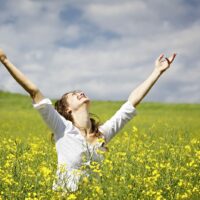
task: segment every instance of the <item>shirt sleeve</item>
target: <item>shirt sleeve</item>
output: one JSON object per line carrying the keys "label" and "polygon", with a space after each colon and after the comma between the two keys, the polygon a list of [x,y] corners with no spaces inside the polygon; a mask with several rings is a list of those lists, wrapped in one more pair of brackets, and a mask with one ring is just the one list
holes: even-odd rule
{"label": "shirt sleeve", "polygon": [[126,101],[121,107],[113,116],[102,125],[99,128],[100,131],[104,134],[106,142],[109,142],[116,134],[118,132],[123,128],[125,124],[129,121],[137,114],[136,111],[135,107],[132,105],[130,101]]}
{"label": "shirt sleeve", "polygon": [[70,128],[70,121],[66,120],[56,111],[52,105],[52,103],[50,99],[46,98],[44,99],[43,99],[38,103],[33,103],[33,107],[38,110],[43,119],[47,125],[51,130],[54,134],[63,134],[66,129],[66,128]]}

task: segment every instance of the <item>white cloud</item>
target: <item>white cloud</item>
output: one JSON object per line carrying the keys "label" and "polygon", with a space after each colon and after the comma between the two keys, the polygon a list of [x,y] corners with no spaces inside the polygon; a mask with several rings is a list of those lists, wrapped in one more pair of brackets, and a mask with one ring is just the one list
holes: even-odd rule
{"label": "white cloud", "polygon": [[[155,0],[150,2],[144,1],[100,1],[70,1],[66,2],[61,0],[55,2],[49,1],[39,1],[23,0],[17,3],[14,1],[7,1],[3,9],[0,10],[0,47],[4,49],[10,59],[34,82],[40,87],[44,94],[50,97],[58,97],[68,90],[79,88],[85,90],[93,99],[126,99],[133,88],[146,79],[151,72],[154,66],[154,61],[159,54],[163,52],[168,55],[175,51],[178,55],[172,67],[161,79],[148,95],[146,100],[162,101],[195,102],[199,102],[200,96],[198,92],[200,83],[199,79],[200,65],[199,61],[200,41],[200,19],[197,11],[200,6],[198,2],[195,6],[191,4],[178,1],[168,1],[162,2]],[[0,88],[12,91],[23,91],[15,82],[5,70],[0,67],[0,77],[1,81]],[[73,20],[60,15],[64,12],[68,12],[72,8],[76,8],[76,12],[80,12],[78,17]]]}

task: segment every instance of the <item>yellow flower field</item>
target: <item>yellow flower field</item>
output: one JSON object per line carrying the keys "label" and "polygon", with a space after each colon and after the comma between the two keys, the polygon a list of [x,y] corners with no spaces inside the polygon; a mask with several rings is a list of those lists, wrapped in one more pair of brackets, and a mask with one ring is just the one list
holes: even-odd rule
{"label": "yellow flower field", "polygon": [[[182,199],[200,199],[200,126],[199,122],[200,116],[200,105],[177,105],[148,103],[144,103],[137,108],[139,114],[125,126],[121,132],[114,138],[108,146],[109,152],[98,152],[104,155],[105,159],[100,163],[93,162],[87,170],[91,175],[88,177],[83,177],[80,183],[78,191],[73,193],[65,192],[55,192],[51,190],[55,175],[57,164],[57,160],[55,146],[51,141],[50,137],[51,133],[41,119],[38,113],[32,108],[30,100],[25,96],[2,93],[0,93],[0,199],[19,200],[17,199],[34,200],[45,199],[92,200],[105,199],[110,200],[114,199],[118,200],[125,199],[153,199],[157,200]],[[92,106],[92,112],[97,114],[104,121],[111,116],[120,106],[123,102],[94,102]]]}

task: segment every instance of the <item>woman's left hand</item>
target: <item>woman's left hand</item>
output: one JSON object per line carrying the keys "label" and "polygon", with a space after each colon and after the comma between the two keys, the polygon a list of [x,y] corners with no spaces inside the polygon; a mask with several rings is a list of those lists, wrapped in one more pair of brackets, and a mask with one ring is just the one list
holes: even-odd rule
{"label": "woman's left hand", "polygon": [[176,53],[173,54],[173,55],[168,58],[166,56],[164,59],[164,54],[161,54],[157,59],[155,63],[155,69],[156,69],[161,73],[163,72],[170,67],[171,64],[174,60],[176,56]]}

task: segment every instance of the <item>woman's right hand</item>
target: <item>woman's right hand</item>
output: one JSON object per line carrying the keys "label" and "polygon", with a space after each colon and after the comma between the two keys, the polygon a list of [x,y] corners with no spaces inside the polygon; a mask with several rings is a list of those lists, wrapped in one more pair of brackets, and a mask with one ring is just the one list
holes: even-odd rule
{"label": "woman's right hand", "polygon": [[0,49],[0,59],[1,63],[6,57],[7,59],[6,55],[2,49]]}

